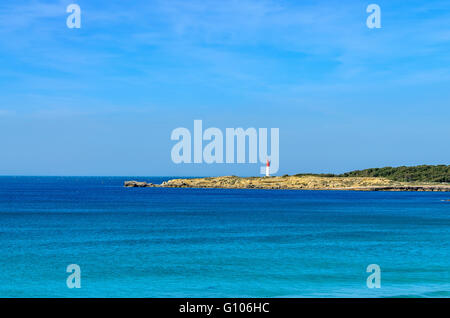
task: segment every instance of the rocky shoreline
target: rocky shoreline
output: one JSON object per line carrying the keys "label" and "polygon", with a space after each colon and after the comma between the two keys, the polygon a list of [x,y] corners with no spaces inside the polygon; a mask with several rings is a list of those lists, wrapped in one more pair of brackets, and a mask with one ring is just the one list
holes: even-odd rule
{"label": "rocky shoreline", "polygon": [[124,187],[153,187],[176,188],[212,188],[235,189],[269,189],[292,190],[342,190],[365,191],[427,191],[450,192],[450,184],[417,184],[401,182],[397,182],[383,178],[367,177],[328,177],[306,176],[263,177],[247,177],[249,178],[230,176],[223,177],[192,178],[178,179],[174,179],[158,184],[136,181],[125,181]]}

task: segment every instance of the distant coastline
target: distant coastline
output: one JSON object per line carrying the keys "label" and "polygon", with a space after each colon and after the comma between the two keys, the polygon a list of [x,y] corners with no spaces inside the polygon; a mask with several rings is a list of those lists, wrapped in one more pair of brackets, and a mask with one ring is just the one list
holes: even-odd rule
{"label": "distant coastline", "polygon": [[343,190],[366,191],[435,191],[450,192],[450,166],[442,165],[438,166],[427,166],[374,168],[349,172],[341,175],[327,174],[303,174],[266,177],[242,177],[232,176],[172,179],[161,184],[155,184],[137,181],[125,181],[124,187],[156,187],[179,188],[213,188],[236,189],[275,189],[298,190]]}

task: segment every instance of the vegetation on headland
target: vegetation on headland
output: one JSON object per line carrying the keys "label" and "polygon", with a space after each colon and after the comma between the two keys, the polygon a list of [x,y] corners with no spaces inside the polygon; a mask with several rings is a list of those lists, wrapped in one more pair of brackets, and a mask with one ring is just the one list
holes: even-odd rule
{"label": "vegetation on headland", "polygon": [[437,183],[450,183],[450,165],[422,165],[418,166],[407,166],[395,167],[373,168],[348,172],[341,174],[298,174],[295,176],[306,176],[331,177],[369,177],[384,178],[395,181],[402,182],[414,182]]}

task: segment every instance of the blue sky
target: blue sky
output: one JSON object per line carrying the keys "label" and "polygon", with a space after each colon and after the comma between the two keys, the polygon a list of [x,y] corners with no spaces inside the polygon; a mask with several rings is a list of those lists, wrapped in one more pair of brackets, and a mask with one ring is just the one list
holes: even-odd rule
{"label": "blue sky", "polygon": [[[171,160],[170,151],[175,142],[170,140],[170,132],[177,127],[193,128],[193,119],[201,119],[205,127],[280,128],[280,174],[307,172],[341,172],[372,167],[424,164],[449,164],[450,106],[450,1],[410,1],[271,1],[267,0],[113,1],[76,0],[66,1],[16,1],[0,1],[0,148],[0,175],[258,175],[260,164],[175,165]],[[82,29],[66,28],[66,6],[71,3],[77,3],[82,9]],[[381,6],[382,29],[368,29],[366,8],[371,2]]]}

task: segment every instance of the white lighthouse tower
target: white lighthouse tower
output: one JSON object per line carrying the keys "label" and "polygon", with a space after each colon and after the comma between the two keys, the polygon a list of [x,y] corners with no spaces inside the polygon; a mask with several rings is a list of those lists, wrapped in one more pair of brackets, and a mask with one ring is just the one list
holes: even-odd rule
{"label": "white lighthouse tower", "polygon": [[269,177],[270,175],[270,162],[271,161],[267,160],[266,167],[266,177]]}

